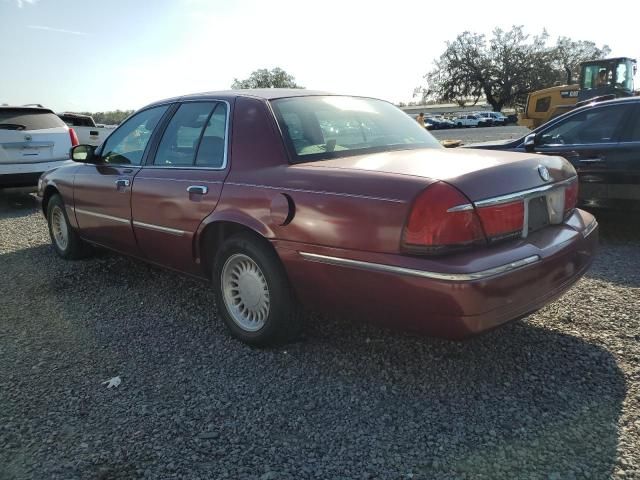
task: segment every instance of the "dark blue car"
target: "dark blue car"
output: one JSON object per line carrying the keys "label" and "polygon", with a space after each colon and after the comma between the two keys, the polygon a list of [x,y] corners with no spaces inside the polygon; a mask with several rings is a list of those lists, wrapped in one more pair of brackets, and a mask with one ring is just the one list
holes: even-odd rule
{"label": "dark blue car", "polygon": [[524,137],[514,140],[473,144],[464,146],[466,148],[519,151],[561,156],[570,161],[578,172],[580,184],[580,204],[584,206],[610,208],[624,210],[640,210],[640,96],[589,104],[568,112],[539,127]]}

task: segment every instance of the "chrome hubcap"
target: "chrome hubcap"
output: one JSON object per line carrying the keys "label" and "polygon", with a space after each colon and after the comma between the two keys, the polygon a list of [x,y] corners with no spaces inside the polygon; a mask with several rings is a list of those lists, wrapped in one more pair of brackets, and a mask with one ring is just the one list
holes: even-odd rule
{"label": "chrome hubcap", "polygon": [[59,206],[55,206],[52,210],[51,215],[51,228],[53,236],[57,246],[62,250],[66,250],[68,243],[68,227],[62,210]]}
{"label": "chrome hubcap", "polygon": [[222,270],[221,280],[225,305],[235,323],[244,330],[254,332],[260,330],[264,325],[269,314],[270,306],[269,288],[263,273],[254,260],[243,254],[233,254],[225,263]]}

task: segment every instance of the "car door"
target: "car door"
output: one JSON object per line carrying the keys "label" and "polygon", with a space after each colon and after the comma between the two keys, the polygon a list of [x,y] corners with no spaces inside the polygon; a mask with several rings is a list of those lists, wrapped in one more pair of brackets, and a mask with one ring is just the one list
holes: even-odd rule
{"label": "car door", "polygon": [[150,139],[168,107],[164,105],[147,109],[137,113],[113,132],[103,146],[96,153],[96,163],[82,165],[77,171],[74,182],[74,205],[76,218],[82,236],[89,240],[128,254],[137,254],[137,246],[131,223],[131,184],[143,161]]}
{"label": "car door", "polygon": [[194,259],[193,241],[200,224],[216,207],[228,171],[227,152],[229,114],[230,106],[226,101],[192,101],[182,103],[172,116],[146,164],[136,176],[133,184],[132,205],[133,227],[143,255],[151,261],[184,272],[197,274],[200,270]]}
{"label": "car door", "polygon": [[640,210],[640,102],[633,102],[632,111],[625,121],[623,131],[620,138],[617,155],[609,158],[607,162],[608,206],[615,208]]}
{"label": "car door", "polygon": [[614,180],[610,166],[619,163],[624,156],[625,147],[620,142],[622,131],[631,113],[631,104],[617,103],[618,104],[602,105],[581,111],[569,116],[538,133],[535,148],[536,153],[562,156],[571,162],[578,172],[580,181],[580,197],[582,205],[605,206],[609,199],[610,186]]}

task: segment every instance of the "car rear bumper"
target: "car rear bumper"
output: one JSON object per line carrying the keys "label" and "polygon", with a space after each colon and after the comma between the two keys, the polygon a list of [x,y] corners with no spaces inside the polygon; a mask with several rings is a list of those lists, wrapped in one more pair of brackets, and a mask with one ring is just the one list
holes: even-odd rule
{"label": "car rear bumper", "polygon": [[53,161],[32,163],[0,163],[0,187],[36,186],[41,174],[49,170],[73,163],[70,159]]}
{"label": "car rear bumper", "polygon": [[[313,249],[307,245],[292,246],[286,242],[274,242],[287,270],[293,287],[302,303],[316,308],[350,312],[375,321],[440,337],[460,339],[489,330],[535,311],[560,296],[584,274],[591,264],[598,242],[597,222],[589,213],[577,210],[566,224],[548,228],[514,244],[498,246],[479,252],[436,260],[404,256],[340,251],[319,247]],[[339,262],[336,258],[352,262]]]}

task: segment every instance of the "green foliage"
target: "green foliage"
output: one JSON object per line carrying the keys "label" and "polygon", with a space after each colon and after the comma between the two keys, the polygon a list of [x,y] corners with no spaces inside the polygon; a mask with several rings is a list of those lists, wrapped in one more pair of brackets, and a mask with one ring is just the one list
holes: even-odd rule
{"label": "green foliage", "polygon": [[238,80],[236,77],[230,88],[235,89],[271,88],[305,88],[295,83],[295,78],[279,67],[277,67],[269,71],[268,69],[261,69],[255,70],[246,80]]}
{"label": "green foliage", "polygon": [[529,92],[548,87],[557,82],[572,81],[576,79],[580,62],[604,57],[610,53],[609,46],[598,47],[591,41],[574,41],[566,37],[560,37],[555,45],[548,45],[548,35],[545,31],[534,37],[524,33],[522,26],[513,26],[509,32],[496,28],[488,41],[484,35],[468,32],[461,33],[454,41],[448,42],[445,51],[434,63],[434,68],[425,77],[428,86],[417,89],[424,99],[455,102],[461,105],[470,101],[475,104],[483,96],[496,112],[507,106],[513,106]]}

